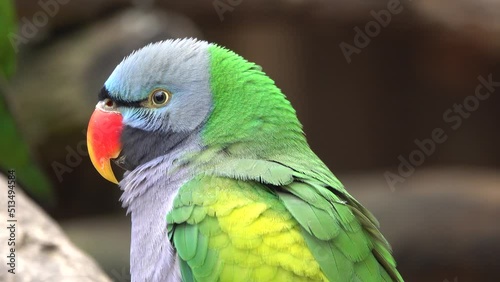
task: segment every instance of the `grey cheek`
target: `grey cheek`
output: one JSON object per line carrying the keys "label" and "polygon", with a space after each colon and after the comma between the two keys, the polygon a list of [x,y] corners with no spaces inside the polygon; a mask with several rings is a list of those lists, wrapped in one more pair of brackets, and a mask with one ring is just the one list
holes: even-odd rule
{"label": "grey cheek", "polygon": [[207,118],[212,108],[211,93],[207,91],[208,92],[186,93],[182,100],[172,105],[169,118],[169,124],[172,130],[177,131],[192,131],[201,126],[202,124]]}

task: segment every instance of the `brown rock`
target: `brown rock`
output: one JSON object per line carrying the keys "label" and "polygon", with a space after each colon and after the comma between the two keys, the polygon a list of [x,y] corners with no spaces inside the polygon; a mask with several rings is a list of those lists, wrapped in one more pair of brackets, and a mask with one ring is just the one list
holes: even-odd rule
{"label": "brown rock", "polygon": [[[13,219],[7,214],[8,196],[7,178],[0,174],[0,205],[2,212],[0,212],[0,221],[4,227],[13,224],[14,238],[9,229],[2,227],[0,234],[0,248],[1,260],[0,281],[47,281],[104,282],[111,281],[93,260],[73,245],[61,230],[57,223],[53,220],[21,191],[20,187],[15,187],[15,213]],[[9,273],[10,265],[6,270],[7,256],[11,255],[11,248],[15,248],[15,265],[14,274]],[[7,242],[15,242],[15,246],[9,246]],[[18,220],[15,222],[8,222],[8,220]],[[10,237],[15,240],[8,241]]]}

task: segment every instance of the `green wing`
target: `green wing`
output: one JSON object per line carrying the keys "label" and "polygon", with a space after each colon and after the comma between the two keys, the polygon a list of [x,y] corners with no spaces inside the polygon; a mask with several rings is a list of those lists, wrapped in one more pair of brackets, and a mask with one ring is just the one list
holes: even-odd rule
{"label": "green wing", "polygon": [[288,210],[302,226],[303,234],[311,251],[330,281],[404,281],[397,270],[395,261],[391,254],[391,249],[389,244],[378,229],[379,224],[375,217],[349,194],[342,185],[321,161],[312,153],[310,159],[315,161],[312,169],[299,160],[288,167],[294,167],[292,174],[294,181],[282,186],[283,190],[277,193]]}
{"label": "green wing", "polygon": [[[330,281],[403,281],[392,256],[390,246],[378,229],[378,223],[374,217],[350,195],[346,191],[324,165],[320,165],[315,172],[310,175],[274,161],[232,159],[204,169],[210,174],[226,178],[237,179],[241,182],[265,184],[257,189],[275,196],[284,208],[283,213],[290,214],[299,227],[302,236],[324,275]],[[176,201],[178,206],[169,216],[169,224],[175,224],[176,230],[187,228],[185,223],[197,224],[201,222],[205,215],[200,215],[195,207],[197,202],[182,192]],[[189,262],[200,250],[192,246],[188,246],[189,242],[198,242],[198,246],[206,246],[205,238],[196,237],[195,233],[182,231],[175,235],[173,241],[183,261]],[[213,222],[213,232],[220,232],[217,222]],[[176,240],[177,236],[184,237],[190,233],[189,239]],[[189,273],[183,277],[194,277],[189,271],[182,271]],[[217,251],[210,256],[217,260]],[[208,264],[213,270],[214,264]],[[208,190],[205,196],[210,195]],[[197,258],[198,262],[203,261]]]}
{"label": "green wing", "polygon": [[[215,281],[215,276],[219,274],[216,272],[217,256],[216,251],[208,249],[208,236],[216,234],[211,229],[220,231],[218,224],[211,218],[207,218],[207,213],[198,207],[206,204],[205,200],[200,198],[196,191],[196,184],[203,185],[200,180],[196,179],[183,186],[175,200],[173,209],[167,216],[169,238],[177,251],[180,258],[179,262],[183,281],[187,282],[194,281]],[[200,233],[200,223],[203,229],[208,232],[204,235]],[[194,276],[193,271],[198,275]]]}
{"label": "green wing", "polygon": [[372,218],[372,216],[353,199],[342,194],[336,195],[320,184],[304,179],[299,179],[285,187],[286,192],[278,193],[287,208],[297,220],[303,228],[303,233],[308,245],[330,281],[404,281],[396,269],[395,261],[390,253],[390,247],[378,229],[377,224]]}
{"label": "green wing", "polygon": [[379,230],[379,224],[373,215],[349,194],[338,180],[317,156],[308,148],[302,151],[308,157],[294,158],[290,154],[284,163],[293,170],[294,181],[283,186],[285,191],[279,194],[286,207],[300,223],[309,246],[330,281],[404,281],[396,268],[396,263],[392,255],[390,246]]}
{"label": "green wing", "polygon": [[181,188],[175,200],[173,209],[167,216],[169,237],[178,253],[183,281],[326,281],[326,278],[301,233],[301,227],[287,210],[275,192],[259,182],[238,180],[225,177],[205,176],[196,177]]}

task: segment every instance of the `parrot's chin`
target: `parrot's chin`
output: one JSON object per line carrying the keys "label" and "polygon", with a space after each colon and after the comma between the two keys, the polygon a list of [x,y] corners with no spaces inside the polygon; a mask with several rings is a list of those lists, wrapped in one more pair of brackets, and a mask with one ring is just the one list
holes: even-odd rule
{"label": "parrot's chin", "polygon": [[126,168],[119,164],[119,156],[118,158],[112,159],[111,160],[111,165],[114,176],[118,183],[123,179],[124,175],[125,172],[129,170],[129,169]]}
{"label": "parrot's chin", "polygon": [[120,154],[117,158],[111,159],[116,166],[125,171],[130,171],[134,169],[133,165],[132,165],[128,162],[127,161],[126,156],[120,153]]}

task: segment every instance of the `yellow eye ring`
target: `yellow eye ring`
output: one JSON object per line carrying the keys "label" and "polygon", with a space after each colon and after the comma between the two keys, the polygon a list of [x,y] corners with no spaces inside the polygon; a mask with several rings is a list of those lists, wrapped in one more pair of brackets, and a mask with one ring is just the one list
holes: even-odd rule
{"label": "yellow eye ring", "polygon": [[171,97],[171,95],[167,90],[161,89],[154,89],[156,90],[152,91],[149,97],[149,104],[155,107],[161,107],[167,104],[169,101]]}

